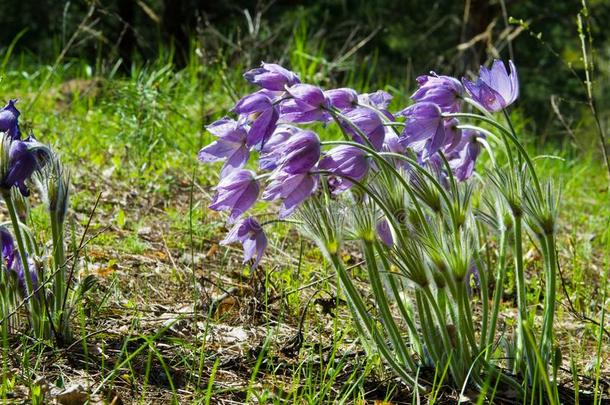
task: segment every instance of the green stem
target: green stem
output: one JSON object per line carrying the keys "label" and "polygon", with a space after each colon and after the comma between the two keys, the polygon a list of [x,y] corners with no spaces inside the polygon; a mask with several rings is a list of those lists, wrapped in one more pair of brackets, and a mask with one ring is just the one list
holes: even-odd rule
{"label": "green stem", "polygon": [[9,191],[5,190],[2,192],[13,227],[14,236],[17,242],[19,253],[24,273],[24,279],[26,283],[26,297],[29,297],[28,302],[28,306],[33,329],[36,336],[42,336],[44,331],[41,328],[42,323],[40,318],[44,315],[40,303],[35,294],[27,256],[20,226],[20,222]]}
{"label": "green stem", "polygon": [[494,342],[500,306],[504,289],[504,285],[506,274],[506,237],[507,231],[503,228],[500,235],[498,261],[498,267],[496,275],[493,297],[492,312],[488,333],[487,331],[487,341],[481,341],[485,347],[480,348],[488,350],[485,360],[489,360],[493,352],[491,349]]}
{"label": "green stem", "polygon": [[57,332],[62,333],[66,331],[63,329],[67,327],[67,322],[62,311],[64,297],[67,292],[65,269],[65,261],[64,234],[63,224],[55,218],[53,214],[51,214],[51,224],[53,243],[53,251],[55,278],[53,288],[53,295],[54,299],[53,304],[53,316],[57,326]]}
{"label": "green stem", "polygon": [[542,358],[545,364],[548,364],[553,352],[552,348],[553,342],[553,326],[555,309],[556,277],[556,257],[554,236],[550,234],[544,237],[542,242],[546,245],[545,249],[546,253],[545,262],[546,266],[546,283],[545,294],[544,315],[541,345]]}

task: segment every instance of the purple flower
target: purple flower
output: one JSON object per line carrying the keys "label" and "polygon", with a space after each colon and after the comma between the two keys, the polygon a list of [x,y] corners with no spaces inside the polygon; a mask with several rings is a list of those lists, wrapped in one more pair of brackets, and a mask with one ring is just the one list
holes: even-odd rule
{"label": "purple flower", "polygon": [[419,153],[423,152],[424,159],[438,151],[443,145],[445,141],[445,128],[441,110],[439,106],[430,102],[421,102],[413,105],[401,111],[396,115],[406,117],[406,125],[402,134],[401,141],[404,145],[412,148],[415,152]]}
{"label": "purple flower", "polygon": [[356,147],[347,145],[342,145],[330,150],[320,162],[318,166],[319,170],[326,170],[340,177],[332,180],[332,192],[335,194],[347,190],[352,186],[352,182],[340,176],[346,176],[358,181],[362,179],[367,173],[370,166],[370,162],[367,153]]}
{"label": "purple flower", "polygon": [[8,104],[0,110],[0,132],[5,132],[12,140],[16,140],[21,139],[21,133],[18,124],[18,118],[20,115],[20,113],[15,106],[17,100],[9,100]]}
{"label": "purple flower", "polygon": [[[24,268],[22,264],[21,258],[16,248],[11,233],[5,228],[0,226],[0,241],[2,252],[2,259],[6,270],[16,275],[20,291],[22,292],[23,296],[28,296],[26,277]],[[32,286],[35,292],[38,288],[38,276],[34,262],[28,259],[28,264]]]}
{"label": "purple flower", "polygon": [[307,84],[297,84],[287,89],[292,98],[283,102],[280,109],[282,122],[307,123],[318,121],[324,122],[329,119],[329,115],[325,110],[330,108],[330,102],[321,89],[315,86]]}
{"label": "purple flower", "polygon": [[261,67],[253,69],[245,73],[244,74],[245,79],[251,83],[259,86],[265,89],[275,91],[284,91],[286,86],[291,86],[300,82],[299,77],[293,72],[288,70],[277,64],[267,63],[262,62]]}
{"label": "purple flower", "polygon": [[236,242],[241,242],[244,250],[244,264],[256,255],[256,258],[251,267],[253,269],[257,266],[261,259],[267,244],[267,239],[263,231],[261,225],[251,216],[237,222],[227,235],[220,243],[220,244],[224,245]]}
{"label": "purple flower", "polygon": [[471,177],[473,173],[475,164],[481,149],[481,144],[477,141],[477,137],[483,137],[483,135],[476,131],[470,130],[464,130],[462,140],[456,148],[454,153],[450,156],[450,166],[456,178],[460,181],[464,181]]}
{"label": "purple flower", "polygon": [[360,104],[369,105],[378,109],[383,110],[387,109],[393,97],[388,93],[382,90],[379,90],[373,93],[361,94],[358,97],[358,101]]}
{"label": "purple flower", "polygon": [[418,76],[417,81],[420,88],[410,97],[417,102],[431,102],[437,104],[443,112],[458,112],[460,108],[460,100],[463,95],[464,89],[462,85],[457,79],[448,76],[438,75],[432,71],[431,75]]}
{"label": "purple flower", "polygon": [[509,63],[511,74],[508,73],[504,64],[501,60],[494,60],[491,70],[481,65],[479,79],[474,83],[465,78],[462,79],[464,85],[471,97],[486,109],[491,112],[496,112],[505,108],[514,102],[517,98],[519,94],[519,84],[516,69],[513,63],[509,59]]}
{"label": "purple flower", "polygon": [[208,208],[218,211],[231,210],[229,220],[232,221],[248,210],[256,201],[260,190],[258,181],[255,178],[254,172],[248,170],[238,169],[233,171],[223,178],[215,188],[216,194]]}
{"label": "purple flower", "polygon": [[27,182],[35,171],[41,169],[49,157],[49,151],[47,147],[36,141],[32,136],[24,141],[18,140],[12,141],[10,145],[8,166],[4,178],[0,180],[0,188],[9,189],[14,186],[18,188],[23,196],[29,196],[29,190],[25,183]]}
{"label": "purple flower", "polygon": [[218,139],[200,150],[198,154],[198,159],[203,162],[212,162],[227,159],[221,171],[221,178],[230,172],[237,168],[242,168],[247,162],[249,155],[249,150],[247,146],[247,132],[243,124],[231,119],[224,118],[205,127],[208,131],[218,138]]}
{"label": "purple flower", "polygon": [[246,96],[239,100],[232,111],[239,114],[244,117],[253,116],[253,121],[247,136],[246,141],[247,146],[263,145],[275,129],[279,115],[277,108],[274,103],[275,93],[264,89]]}
{"label": "purple flower", "polygon": [[300,131],[300,129],[296,127],[287,125],[279,125],[271,136],[264,145],[259,156],[259,168],[262,170],[273,170],[277,167],[279,158],[281,157],[283,144],[296,133]]}
{"label": "purple flower", "polygon": [[356,107],[358,103],[358,94],[355,90],[348,88],[339,88],[337,89],[328,90],[324,92],[325,96],[329,99],[331,105],[338,109],[343,110]]}
{"label": "purple flower", "polygon": [[456,118],[452,118],[444,121],[445,139],[445,144],[443,150],[444,153],[449,153],[455,149],[459,144],[462,138],[462,129],[458,128],[459,122]]}
{"label": "purple flower", "polygon": [[369,141],[375,150],[380,151],[383,145],[385,137],[385,128],[378,113],[366,107],[359,107],[348,111],[344,114],[345,120],[348,120],[358,128],[360,132],[366,135],[368,142],[364,141],[361,136],[355,128],[347,122],[342,122],[342,127],[351,134],[354,141],[368,146]]}
{"label": "purple flower", "polygon": [[262,198],[269,201],[279,199],[283,200],[279,215],[281,219],[288,217],[302,202],[316,191],[319,179],[318,176],[311,173],[290,174],[280,170],[274,173],[271,177],[271,181],[263,193]]}
{"label": "purple flower", "polygon": [[381,218],[383,219],[378,220],[376,226],[376,230],[378,235],[380,239],[386,246],[391,247],[394,242],[390,227],[388,222],[386,218]]}
{"label": "purple flower", "polygon": [[308,131],[300,131],[295,134],[286,141],[282,146],[280,151],[281,155],[277,165],[281,167],[281,170],[289,174],[295,174],[307,172],[316,164],[320,157],[321,149],[320,141],[318,137],[314,132]]}

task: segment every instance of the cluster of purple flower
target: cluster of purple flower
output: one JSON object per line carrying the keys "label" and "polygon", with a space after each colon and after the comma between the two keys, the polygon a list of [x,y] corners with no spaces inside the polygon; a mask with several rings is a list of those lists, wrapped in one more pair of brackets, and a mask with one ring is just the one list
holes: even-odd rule
{"label": "cluster of purple flower", "polygon": [[[494,61],[491,70],[482,67],[477,82],[434,74],[417,77],[418,89],[411,97],[416,103],[393,115],[388,109],[392,96],[383,91],[363,95],[350,88],[324,90],[314,85],[301,83],[298,75],[276,64],[263,63],[261,67],[246,72],[244,76],[250,83],[259,86],[259,90],[240,99],[232,109],[238,118],[223,118],[206,127],[217,139],[199,152],[198,159],[204,162],[226,161],[210,209],[229,212],[229,222],[234,222],[253,206],[261,193],[261,180],[266,177],[267,183],[261,196],[266,201],[281,200],[279,218],[286,218],[306,199],[316,191],[322,173],[328,174],[328,185],[334,194],[342,192],[353,186],[349,180],[361,181],[374,167],[368,154],[359,147],[342,145],[323,152],[317,133],[296,127],[295,124],[321,123],[325,125],[334,120],[353,141],[379,152],[414,153],[421,164],[435,166],[441,171],[441,153],[446,157],[456,178],[462,182],[472,175],[481,148],[476,138],[484,136],[476,131],[460,130],[458,120],[445,115],[460,111],[465,93],[489,111],[496,112],[511,104],[518,95],[518,80],[512,61],[510,76],[502,61]],[[258,263],[267,244],[261,225],[251,216],[238,221],[222,243],[243,242],[246,261],[256,256],[253,267]],[[271,172],[260,176],[244,168],[254,150],[259,155],[259,170]],[[391,127],[398,122],[396,117],[405,117],[404,128],[398,135]]]}

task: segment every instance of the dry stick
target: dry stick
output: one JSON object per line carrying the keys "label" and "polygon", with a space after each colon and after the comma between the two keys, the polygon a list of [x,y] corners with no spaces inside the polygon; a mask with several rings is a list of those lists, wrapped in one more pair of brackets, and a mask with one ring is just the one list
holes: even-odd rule
{"label": "dry stick", "polygon": [[93,14],[96,6],[92,5],[72,36],[66,45],[56,59],[55,62],[44,79],[38,91],[32,100],[27,106],[24,112],[26,113],[30,111],[33,106],[37,101],[44,89],[45,89],[46,85],[51,77],[55,72],[59,64],[63,59],[77,38],[78,34],[84,29],[86,24]]}
{"label": "dry stick", "polygon": [[[98,196],[92,209],[90,214],[78,247],[73,257],[72,265],[70,271],[66,284],[68,287],[71,283],[73,278],[77,260],[78,258],[78,254],[84,246],[85,242],[85,238],[89,229],[94,214],[96,210],[101,199],[102,193],[100,192]],[[66,306],[68,293],[64,297],[61,311],[64,312]]]}
{"label": "dry stick", "polygon": [[[605,132],[601,124],[592,90],[592,81],[593,65],[592,54],[590,61],[587,49],[587,45],[586,40],[588,35],[589,46],[593,45],[590,30],[590,25],[588,21],[588,11],[585,0],[582,0],[583,9],[578,14],[577,22],[579,35],[581,42],[581,46],[584,66],[585,68],[585,82],[584,82],[587,92],[588,104],[594,119],[597,129],[602,151],[609,177],[608,179],[610,183],[610,159],[607,148]],[[585,24],[586,22],[587,35],[585,35]],[[583,14],[586,19],[585,23],[583,23]]]}

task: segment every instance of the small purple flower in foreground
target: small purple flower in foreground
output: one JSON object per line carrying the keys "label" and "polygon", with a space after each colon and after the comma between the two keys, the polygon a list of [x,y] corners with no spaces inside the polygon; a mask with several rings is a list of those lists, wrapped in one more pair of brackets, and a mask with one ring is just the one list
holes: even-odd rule
{"label": "small purple flower in foreground", "polygon": [[433,103],[427,102],[421,102],[413,105],[396,114],[398,116],[402,116],[406,117],[406,124],[402,134],[401,141],[404,145],[412,148],[415,152],[419,153],[423,152],[424,159],[438,151],[443,145],[445,141],[445,128],[441,110],[439,106]]}
{"label": "small purple flower in foreground", "polygon": [[481,150],[481,144],[477,141],[477,137],[483,137],[483,135],[476,131],[470,130],[463,131],[463,136],[462,140],[455,150],[454,154],[450,158],[450,166],[456,178],[460,181],[464,181],[471,177],[474,171],[475,164]]}
{"label": "small purple flower in foreground", "polygon": [[9,100],[8,104],[0,110],[0,132],[5,132],[13,140],[17,140],[21,138],[21,133],[18,124],[18,118],[20,113],[15,106],[16,100]]}
{"label": "small purple flower in foreground", "polygon": [[321,149],[320,141],[317,135],[311,131],[299,131],[287,140],[281,148],[281,156],[278,163],[282,171],[291,174],[295,174],[307,172],[316,164],[320,157]]}
{"label": "small purple flower in foreground", "polygon": [[444,121],[445,139],[445,144],[443,150],[444,153],[449,153],[455,149],[459,144],[462,138],[462,129],[458,128],[459,122],[456,118],[452,118]]}
{"label": "small purple flower in foreground", "polygon": [[282,153],[282,147],[286,141],[296,133],[300,131],[300,129],[296,127],[288,125],[279,125],[264,145],[259,156],[259,168],[262,170],[274,170],[277,166]]}
{"label": "small purple flower in foreground", "polygon": [[359,107],[349,111],[344,114],[345,118],[357,127],[359,131],[366,135],[368,142],[362,139],[361,135],[355,129],[352,125],[347,122],[342,123],[343,128],[352,135],[353,140],[364,145],[369,146],[369,141],[375,150],[380,151],[383,145],[385,137],[385,128],[378,113],[366,107]]}
{"label": "small purple flower in foreground", "polygon": [[258,181],[255,178],[254,172],[247,170],[237,169],[223,178],[215,188],[216,194],[208,208],[218,211],[231,210],[229,220],[233,221],[250,208],[257,200],[260,189]]}
{"label": "small purple flower in foreground", "polygon": [[380,239],[386,246],[391,247],[394,242],[390,227],[388,222],[386,218],[382,218],[377,222],[376,226],[376,230],[378,235]]}
{"label": "small purple flower in foreground", "polygon": [[254,118],[247,136],[247,146],[263,145],[275,129],[278,120],[279,114],[274,102],[275,93],[267,90],[261,90],[244,97],[238,101],[232,111],[243,117],[249,118]]}
{"label": "small purple flower in foreground", "polygon": [[325,110],[330,108],[330,102],[321,89],[315,86],[307,84],[297,84],[287,89],[288,92],[293,98],[283,102],[280,109],[282,122],[303,123],[309,123],[317,121],[325,122],[329,120],[329,115]]}
{"label": "small purple flower in foreground", "polygon": [[[20,256],[16,248],[11,233],[5,228],[0,226],[0,241],[2,258],[5,269],[15,274],[17,278],[20,290],[23,296],[27,296],[27,285],[24,267],[23,267]],[[33,261],[28,260],[31,281],[34,292],[38,289],[38,275]]]}
{"label": "small purple flower in foreground", "polygon": [[307,198],[313,194],[316,190],[318,185],[318,176],[311,173],[290,174],[280,170],[275,172],[271,177],[271,181],[263,193],[262,198],[269,201],[279,199],[283,200],[279,215],[280,220],[292,214],[297,207]]}
{"label": "small purple flower in foreground", "polygon": [[224,118],[206,126],[206,129],[218,138],[218,139],[200,150],[198,154],[198,159],[202,162],[212,162],[226,159],[226,162],[221,171],[221,178],[237,168],[242,168],[247,162],[249,155],[249,150],[246,144],[247,131],[241,123],[231,119]]}
{"label": "small purple flower in foreground", "polygon": [[48,149],[43,145],[36,141],[33,137],[29,137],[26,141],[17,140],[11,142],[10,146],[8,167],[4,178],[0,180],[0,188],[7,190],[14,186],[18,188],[23,196],[29,196],[29,190],[25,183],[27,182],[35,171],[41,169],[48,158]]}
{"label": "small purple flower in foreground", "polygon": [[352,186],[352,182],[340,176],[346,176],[358,181],[362,179],[368,172],[370,165],[370,161],[366,153],[357,147],[346,145],[342,145],[330,150],[320,162],[318,166],[319,170],[326,170],[339,177],[333,180],[331,184],[333,195],[348,189]]}
{"label": "small purple flower in foreground", "polygon": [[443,112],[458,112],[460,109],[460,99],[462,98],[464,90],[463,85],[455,78],[448,76],[438,75],[432,71],[431,75],[424,75],[417,78],[419,88],[411,97],[414,101],[421,102],[431,102],[437,104]]}
{"label": "small purple flower in foreground", "polygon": [[237,222],[220,244],[224,245],[236,242],[241,242],[244,250],[244,264],[256,256],[255,260],[251,268],[254,269],[260,261],[267,245],[267,239],[263,231],[261,225],[251,216]]}
{"label": "small purple flower in foreground", "polygon": [[244,76],[250,83],[258,85],[265,89],[275,91],[284,91],[286,86],[291,86],[300,83],[299,77],[293,72],[286,69],[278,64],[266,63],[263,62],[260,68],[256,68],[244,73]]}
{"label": "small purple flower in foreground", "polygon": [[514,64],[509,59],[509,63],[511,74],[508,73],[504,64],[501,60],[494,60],[491,70],[481,65],[479,79],[474,83],[464,77],[462,80],[464,85],[471,97],[486,109],[491,112],[496,112],[505,108],[514,102],[517,98],[519,94],[519,86],[517,73]]}
{"label": "small purple flower in foreground", "polygon": [[328,90],[324,92],[325,96],[330,100],[330,104],[334,107],[338,109],[343,110],[353,108],[357,106],[358,102],[358,94],[355,90],[348,88],[339,88],[337,89]]}

